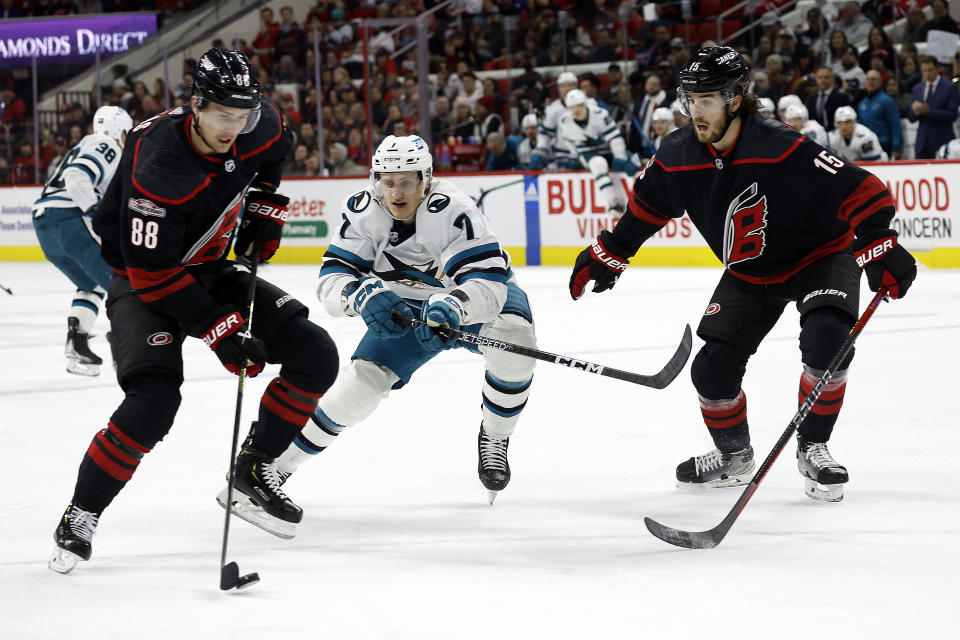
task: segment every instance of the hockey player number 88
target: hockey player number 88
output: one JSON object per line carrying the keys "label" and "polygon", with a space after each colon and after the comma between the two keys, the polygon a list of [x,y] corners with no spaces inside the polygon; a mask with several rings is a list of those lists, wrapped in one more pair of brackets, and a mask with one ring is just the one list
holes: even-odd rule
{"label": "hockey player number 88", "polygon": [[156,248],[159,227],[157,222],[152,220],[145,223],[141,218],[132,218],[131,223],[131,244],[138,246],[143,246],[148,249]]}
{"label": "hockey player number 88", "polygon": [[815,166],[828,172],[833,175],[837,175],[837,170],[844,165],[844,162],[838,158],[830,154],[826,150],[822,150],[813,161]]}

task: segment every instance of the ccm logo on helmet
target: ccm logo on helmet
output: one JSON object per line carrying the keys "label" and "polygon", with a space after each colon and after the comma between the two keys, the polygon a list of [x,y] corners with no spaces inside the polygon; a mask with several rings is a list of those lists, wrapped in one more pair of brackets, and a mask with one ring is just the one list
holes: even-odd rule
{"label": "ccm logo on helmet", "polygon": [[285,222],[288,215],[288,209],[277,207],[271,204],[263,202],[251,202],[248,207],[249,212],[258,216],[267,218],[271,218]]}
{"label": "ccm logo on helmet", "polygon": [[164,346],[173,342],[173,336],[168,332],[158,332],[149,336],[147,339],[148,344],[152,346]]}

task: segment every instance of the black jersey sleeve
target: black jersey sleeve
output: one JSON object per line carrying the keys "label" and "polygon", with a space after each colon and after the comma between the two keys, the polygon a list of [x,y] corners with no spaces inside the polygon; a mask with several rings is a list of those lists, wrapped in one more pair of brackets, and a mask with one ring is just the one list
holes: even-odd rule
{"label": "black jersey sleeve", "polygon": [[635,254],[641,245],[648,239],[654,235],[674,217],[679,217],[683,212],[676,213],[675,208],[668,195],[669,173],[655,159],[639,174],[635,180],[628,204],[628,212],[619,220],[612,233],[617,241],[623,246],[629,248],[631,256]]}

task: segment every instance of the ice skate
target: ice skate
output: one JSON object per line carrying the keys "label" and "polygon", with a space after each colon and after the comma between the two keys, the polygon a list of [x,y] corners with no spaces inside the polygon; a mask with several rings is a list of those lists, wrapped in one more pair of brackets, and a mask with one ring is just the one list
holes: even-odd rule
{"label": "ice skate", "polygon": [[511,476],[507,453],[509,438],[498,439],[487,435],[481,427],[478,437],[478,475],[483,485],[488,491],[488,499],[491,505],[495,500],[499,491],[503,490],[508,484]]}
{"label": "ice skate", "polygon": [[99,514],[85,510],[71,503],[61,518],[54,535],[56,546],[53,553],[48,562],[48,566],[51,570],[64,574],[68,573],[81,561],[88,561],[92,552],[92,546],[91,541],[98,523]]}
{"label": "ice skate", "polygon": [[80,329],[79,319],[73,317],[68,317],[68,332],[65,347],[65,355],[67,359],[66,371],[77,375],[92,376],[99,376],[101,367],[102,359],[91,351],[88,344],[90,335]]}
{"label": "ice skate", "polygon": [[802,438],[798,436],[797,462],[800,473],[804,476],[805,494],[812,499],[830,502],[842,502],[844,485],[849,480],[847,470],[833,459],[825,443],[817,443],[807,442]]}
{"label": "ice skate", "polygon": [[[281,487],[290,474],[280,471],[276,462],[254,448],[251,443],[252,438],[247,439],[237,460],[231,511],[239,517],[272,534],[285,539],[292,539],[295,535],[295,525],[301,521],[303,512],[301,508],[294,503],[286,496]],[[226,509],[228,488],[224,488],[217,497],[217,503]]]}
{"label": "ice skate", "polygon": [[740,486],[746,483],[752,478],[755,466],[753,449],[749,444],[746,448],[730,453],[723,453],[718,449],[714,449],[705,454],[691,458],[679,465],[676,469],[677,487],[694,486],[700,486],[714,488]]}

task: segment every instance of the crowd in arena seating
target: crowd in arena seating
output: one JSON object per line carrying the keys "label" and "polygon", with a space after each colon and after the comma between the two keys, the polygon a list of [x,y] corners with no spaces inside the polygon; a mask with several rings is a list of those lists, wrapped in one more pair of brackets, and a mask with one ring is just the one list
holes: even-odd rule
{"label": "crowd in arena seating", "polygon": [[[728,8],[720,33],[752,63],[751,90],[776,105],[786,95],[796,95],[809,116],[827,132],[837,131],[836,109],[851,106],[858,125],[873,133],[885,158],[932,158],[955,134],[960,96],[952,79],[960,70],[957,62],[945,66],[917,51],[931,30],[958,33],[958,24],[950,17],[948,0],[933,0],[925,15],[926,0],[873,0],[815,4],[792,29],[782,25],[780,0],[758,0],[739,9],[735,0],[672,0],[656,3],[658,19],[643,20],[645,0],[457,0],[428,17],[430,64],[429,104],[420,105],[414,27],[370,29],[366,49],[370,62],[365,86],[361,19],[414,17],[441,3],[428,0],[320,0],[303,16],[289,7],[260,9],[260,28],[246,40],[215,41],[213,46],[242,49],[251,58],[266,96],[278,105],[297,139],[286,168],[286,176],[365,175],[371,150],[386,136],[421,132],[421,108],[427,109],[438,171],[526,169],[519,147],[535,143],[535,120],[557,96],[556,74],[543,68],[593,62],[593,71],[578,74],[579,88],[608,110],[623,132],[630,153],[647,160],[657,147],[654,111],[673,107],[678,72],[692,50],[717,38],[716,16]],[[137,122],[189,100],[193,60],[187,60],[176,86],[167,88],[159,78],[130,78],[122,70],[103,94],[104,102],[125,107]],[[59,127],[44,134],[40,162],[45,170],[87,129],[94,105],[63,104]],[[0,165],[30,167],[30,171],[8,172],[9,181],[32,182],[33,144],[28,140],[0,159]],[[30,116],[22,97],[4,90],[2,123],[14,123]],[[314,79],[314,38],[321,56],[319,92]],[[883,27],[901,20],[894,42]],[[683,116],[673,108],[674,125],[683,125]],[[364,89],[370,93],[370,124]]]}

